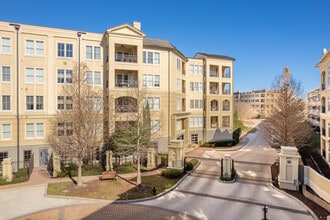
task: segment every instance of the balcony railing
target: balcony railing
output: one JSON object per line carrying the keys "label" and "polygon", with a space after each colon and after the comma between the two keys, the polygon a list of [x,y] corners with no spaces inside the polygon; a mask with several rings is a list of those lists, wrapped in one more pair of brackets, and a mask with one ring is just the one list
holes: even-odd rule
{"label": "balcony railing", "polygon": [[219,94],[218,90],[211,89],[210,92],[210,94]]}
{"label": "balcony railing", "polygon": [[120,62],[128,62],[137,63],[137,56],[135,55],[130,55],[126,54],[116,53],[115,56],[115,61]]}
{"label": "balcony railing", "polygon": [[138,84],[136,80],[119,80],[117,79],[115,83],[115,87],[129,87],[136,88]]}
{"label": "balcony railing", "polygon": [[211,123],[211,128],[217,128],[218,127],[218,123]]}

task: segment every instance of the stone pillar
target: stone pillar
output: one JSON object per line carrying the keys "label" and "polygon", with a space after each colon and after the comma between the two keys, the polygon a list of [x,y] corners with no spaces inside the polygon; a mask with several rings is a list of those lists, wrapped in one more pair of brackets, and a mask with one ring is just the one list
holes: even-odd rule
{"label": "stone pillar", "polygon": [[53,177],[57,177],[57,174],[61,172],[61,169],[60,156],[56,154],[53,154],[53,171],[52,175]]}
{"label": "stone pillar", "polygon": [[111,150],[109,153],[109,163],[110,171],[113,171],[113,153]]}
{"label": "stone pillar", "polygon": [[168,167],[170,168],[174,168],[183,169],[184,165],[184,159],[185,153],[184,151],[183,140],[171,140],[168,149]]}
{"label": "stone pillar", "polygon": [[156,167],[155,158],[155,149],[153,148],[148,148],[147,151],[147,167],[150,168],[154,168]]}
{"label": "stone pillar", "polygon": [[227,178],[230,177],[231,177],[232,171],[232,159],[230,154],[225,154],[223,160],[223,177]]}
{"label": "stone pillar", "polygon": [[11,182],[13,178],[12,167],[13,162],[12,158],[7,158],[3,159],[2,163],[2,167],[3,177],[6,178],[6,182]]}
{"label": "stone pillar", "polygon": [[282,189],[294,190],[298,191],[299,189],[299,184],[298,175],[300,155],[299,154],[296,147],[286,146],[281,146],[280,159],[280,169],[278,179],[279,183],[279,187]]}

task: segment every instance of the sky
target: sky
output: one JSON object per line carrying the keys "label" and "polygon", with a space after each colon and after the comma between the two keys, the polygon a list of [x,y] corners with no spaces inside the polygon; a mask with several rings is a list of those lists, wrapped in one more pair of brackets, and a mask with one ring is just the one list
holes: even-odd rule
{"label": "sky", "polygon": [[246,92],[255,89],[271,89],[277,76],[283,73],[283,69],[287,66],[295,80],[301,84],[304,98],[309,90],[319,87],[320,81],[320,70],[314,66],[321,60],[323,48],[330,49],[330,0],[324,0],[197,0],[126,0],[122,1],[104,0],[83,1],[79,0],[58,0],[54,1],[42,0],[0,0],[1,9],[0,20],[19,23],[84,31],[89,32],[104,33],[106,29],[124,24],[130,24],[134,21],[141,21],[141,30],[150,38],[168,40],[187,57],[192,57],[198,52],[225,55],[235,58],[233,74],[234,74],[234,92],[239,90]]}

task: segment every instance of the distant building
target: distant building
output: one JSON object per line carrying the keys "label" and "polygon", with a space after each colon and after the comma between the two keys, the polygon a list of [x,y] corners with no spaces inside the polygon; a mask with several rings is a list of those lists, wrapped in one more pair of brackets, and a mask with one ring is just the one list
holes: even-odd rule
{"label": "distant building", "polygon": [[314,129],[319,130],[320,128],[320,110],[321,106],[320,97],[320,88],[317,88],[312,90],[307,93],[308,109],[308,121]]}
{"label": "distant building", "polygon": [[320,119],[320,135],[321,133],[320,142],[320,150],[321,154],[326,160],[330,165],[330,50],[328,50],[324,49],[320,60],[317,64],[316,67],[320,69],[320,77],[321,81],[320,90],[320,100],[321,104]]}
{"label": "distant building", "polygon": [[264,89],[262,90],[253,90],[249,92],[241,92],[239,91],[234,93],[234,102],[241,102],[250,103],[252,108],[256,111],[257,114],[256,117],[260,117],[262,118],[267,117],[274,107],[275,105],[275,101],[278,96],[278,92],[277,91],[273,89],[267,90],[268,89]]}

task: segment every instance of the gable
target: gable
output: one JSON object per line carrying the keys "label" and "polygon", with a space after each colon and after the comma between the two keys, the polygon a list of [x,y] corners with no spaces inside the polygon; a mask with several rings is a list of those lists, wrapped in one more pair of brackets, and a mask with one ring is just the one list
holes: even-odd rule
{"label": "gable", "polygon": [[108,29],[107,32],[108,34],[121,35],[131,36],[138,37],[145,37],[145,34],[143,33],[139,30],[127,24],[126,24],[124,25],[123,25]]}

